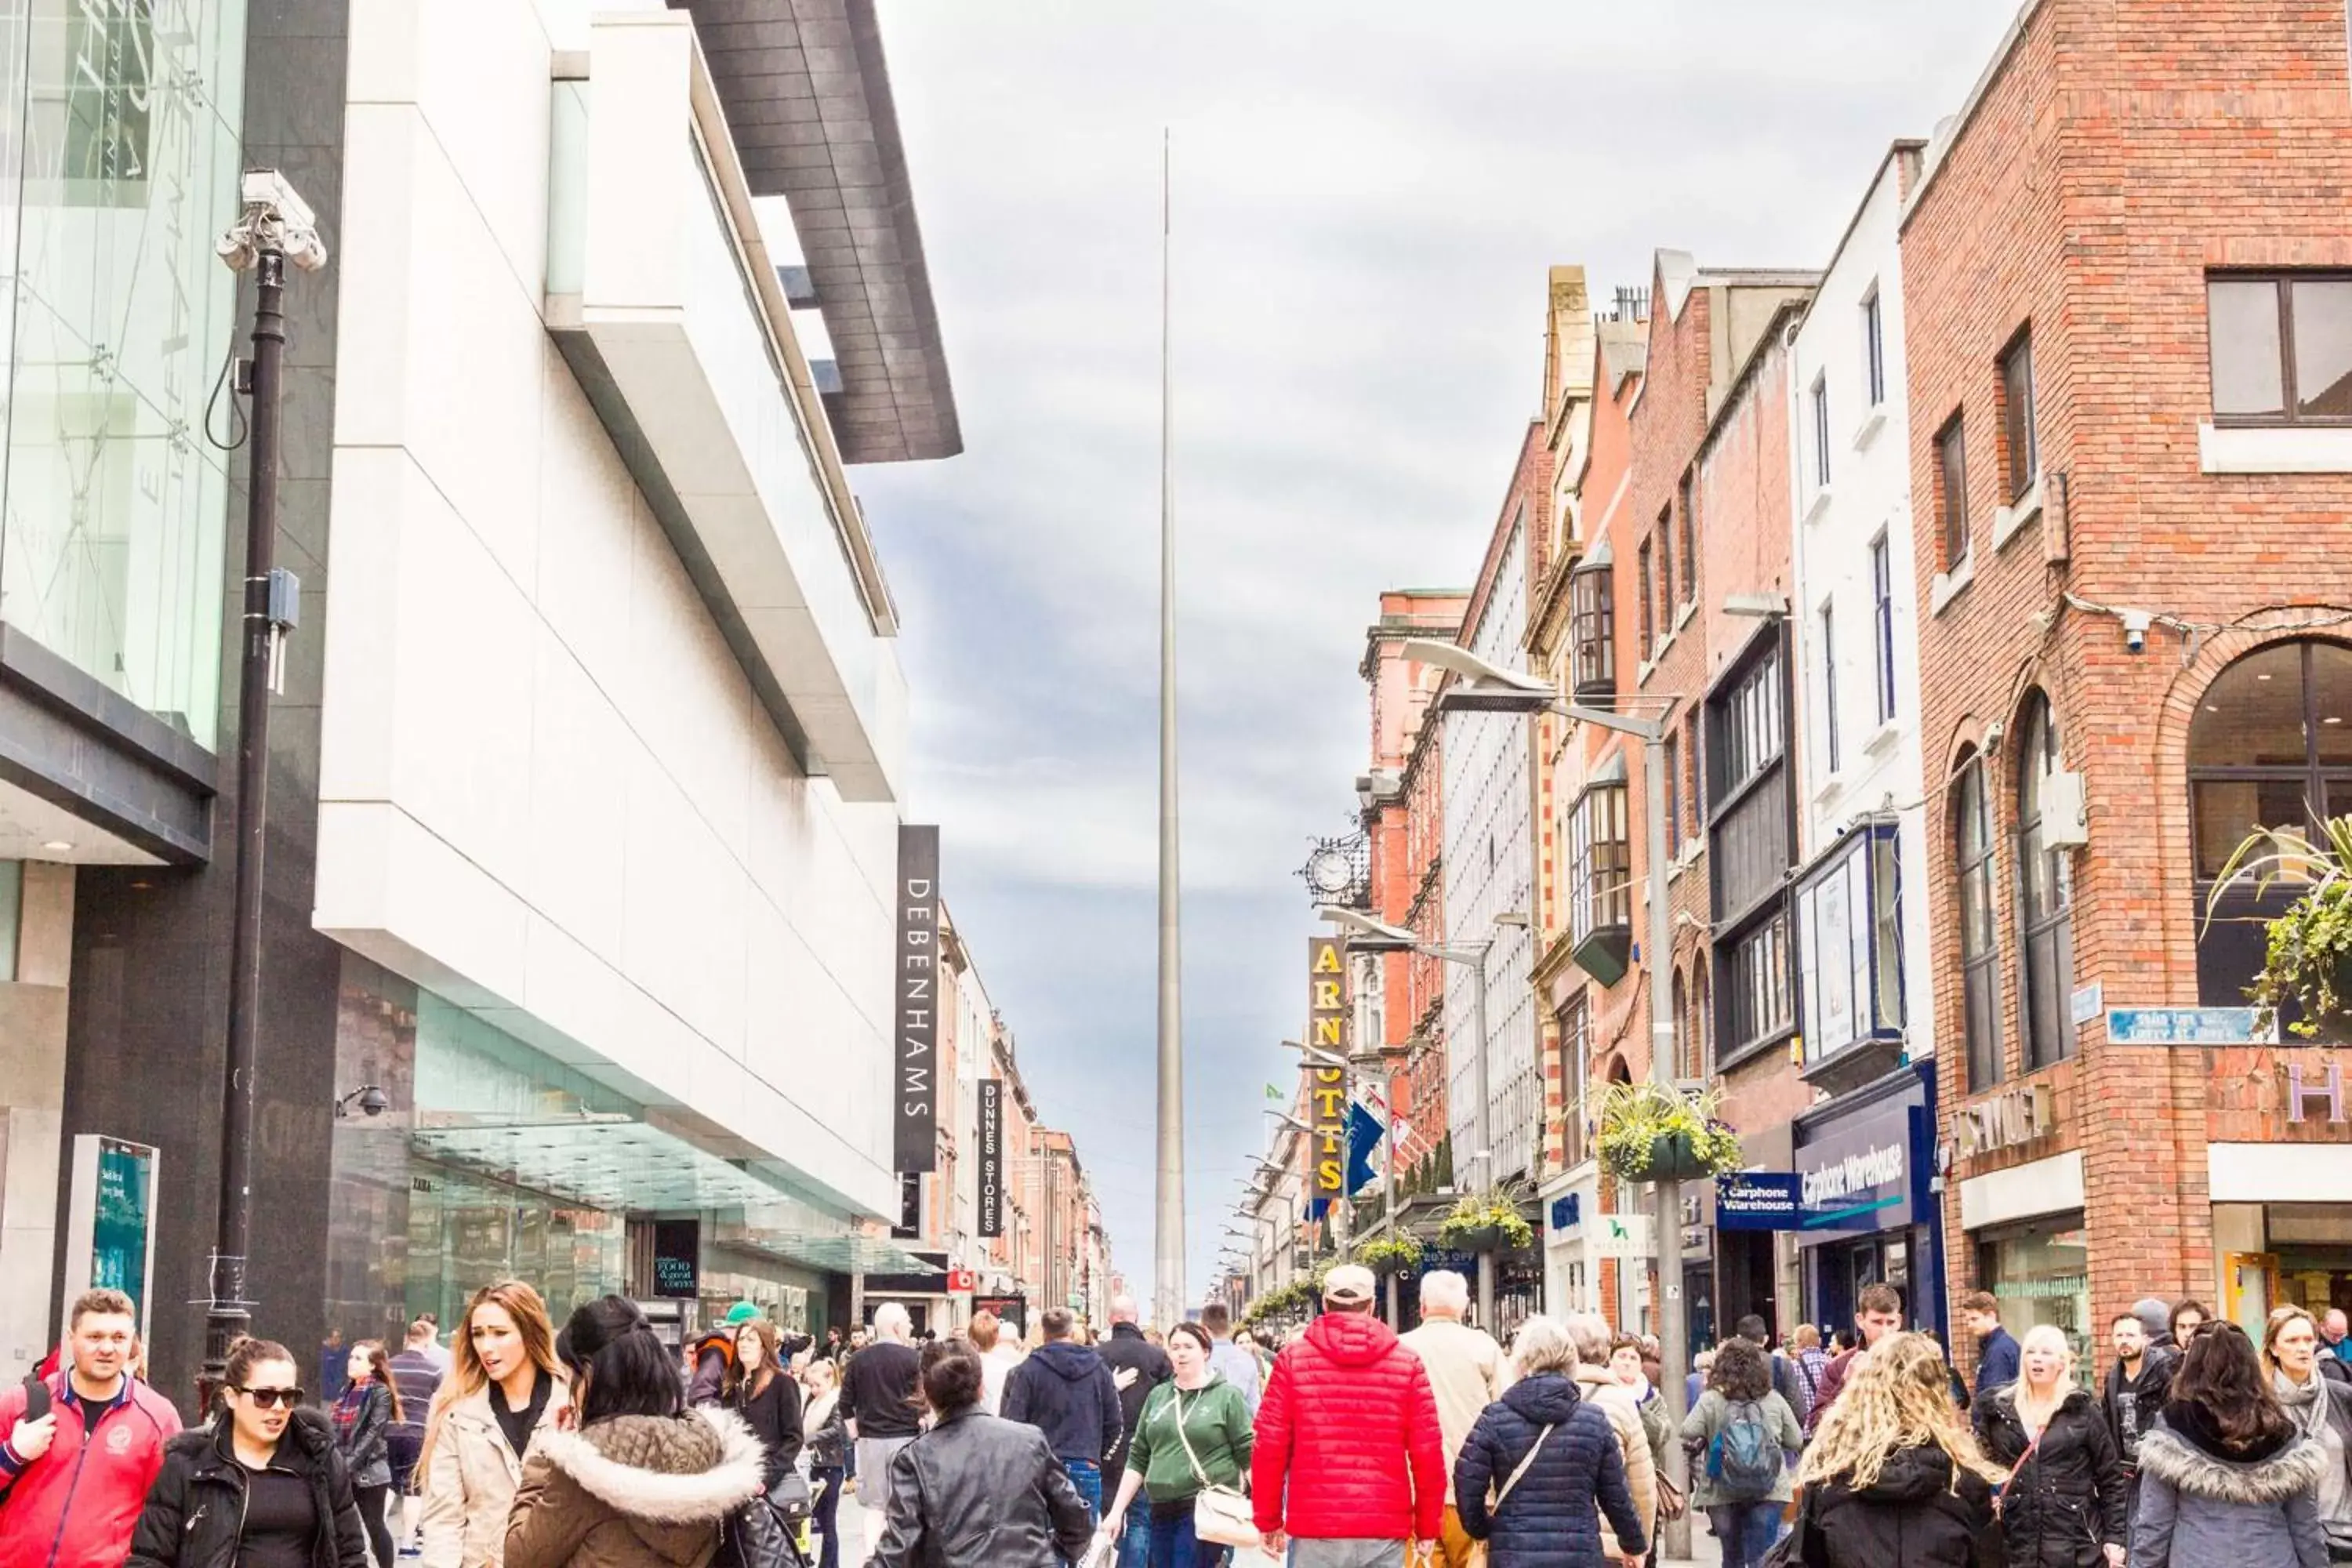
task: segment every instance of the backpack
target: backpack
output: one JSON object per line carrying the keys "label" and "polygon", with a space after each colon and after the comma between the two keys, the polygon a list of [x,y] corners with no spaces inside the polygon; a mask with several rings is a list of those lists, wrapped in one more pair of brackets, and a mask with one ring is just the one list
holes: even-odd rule
{"label": "backpack", "polygon": [[1707,1469],[1710,1479],[1736,1500],[1757,1500],[1769,1497],[1780,1477],[1786,1461],[1781,1447],[1765,1419],[1762,1404],[1753,1401],[1727,1403],[1726,1422],[1711,1440],[1707,1449]]}

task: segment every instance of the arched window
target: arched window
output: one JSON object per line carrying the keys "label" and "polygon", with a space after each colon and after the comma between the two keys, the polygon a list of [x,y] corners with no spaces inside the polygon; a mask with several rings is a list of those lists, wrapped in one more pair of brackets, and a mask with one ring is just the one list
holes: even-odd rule
{"label": "arched window", "polygon": [[1992,899],[1994,847],[1980,755],[1969,753],[1956,773],[1954,846],[1958,884],[1969,1089],[1977,1090],[2000,1081],[2002,1076],[2000,1040],[1999,972]]}
{"label": "arched window", "polygon": [[1712,1020],[1709,1001],[1709,963],[1706,954],[1703,952],[1696,955],[1695,963],[1690,1032],[1693,1070],[1690,1076],[1696,1079],[1708,1077]]}
{"label": "arched window", "polygon": [[2305,638],[2269,645],[2229,665],[2207,689],[2192,719],[2188,751],[2195,878],[2200,1003],[2208,1005],[2244,1005],[2246,988],[2263,963],[2266,921],[2292,904],[2301,889],[2284,882],[2258,898],[2250,891],[2234,892],[2205,920],[2210,888],[2242,841],[2256,826],[2307,827],[2318,818],[2352,812],[2352,647]]}
{"label": "arched window", "polygon": [[1686,981],[1685,972],[1678,967],[1674,973],[1672,984],[1672,1011],[1675,1039],[1675,1069],[1678,1078],[1688,1079],[1697,1076],[1693,1067],[1693,1036],[1691,1030]]}
{"label": "arched window", "polygon": [[2071,851],[2048,847],[2042,802],[2043,780],[2062,769],[2057,731],[2046,697],[2038,691],[2028,696],[2019,731],[2016,843],[2023,992],[2021,1014],[2028,1071],[2073,1056],[2075,1031],[2071,1020],[2071,991],[2073,983]]}

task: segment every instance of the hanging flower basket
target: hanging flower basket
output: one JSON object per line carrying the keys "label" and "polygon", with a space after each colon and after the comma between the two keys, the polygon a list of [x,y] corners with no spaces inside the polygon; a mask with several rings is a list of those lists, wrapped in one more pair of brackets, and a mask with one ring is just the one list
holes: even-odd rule
{"label": "hanging flower basket", "polygon": [[1523,1248],[1533,1245],[1533,1228],[1520,1213],[1516,1200],[1507,1194],[1492,1193],[1482,1195],[1465,1195],[1441,1223],[1436,1238],[1441,1247],[1479,1253]]}
{"label": "hanging flower basket", "polygon": [[2303,1039],[2343,1039],[2352,1033],[2352,816],[2329,818],[2316,839],[2291,828],[2258,828],[2239,846],[2208,895],[2206,925],[2231,895],[2260,899],[2282,884],[2304,889],[2292,905],[2267,923],[2264,964],[2245,994],[2255,1007],[2257,1028],[2271,1028],[2285,1007],[2297,1015],[2286,1028]]}
{"label": "hanging flower basket", "polygon": [[1604,1171],[1619,1179],[1632,1181],[1696,1181],[1738,1170],[1744,1163],[1738,1132],[1717,1116],[1714,1090],[1688,1097],[1667,1086],[1646,1082],[1613,1085],[1604,1091],[1599,1110],[1598,1157]]}
{"label": "hanging flower basket", "polygon": [[1379,1238],[1366,1244],[1358,1252],[1356,1260],[1381,1278],[1411,1272],[1419,1267],[1423,1258],[1423,1249],[1418,1241],[1409,1237],[1392,1236]]}

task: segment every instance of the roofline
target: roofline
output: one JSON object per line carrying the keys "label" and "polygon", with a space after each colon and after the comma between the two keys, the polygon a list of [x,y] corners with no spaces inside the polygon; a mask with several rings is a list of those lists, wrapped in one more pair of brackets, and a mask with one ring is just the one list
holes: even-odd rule
{"label": "roofline", "polygon": [[[1862,220],[1889,174],[1906,153],[1922,153],[1930,142],[1925,138],[1896,138],[1882,156],[1820,275],[1823,282],[1843,258]],[[1812,301],[1809,303],[1798,324],[1801,328],[1811,316]],[[1820,298],[1817,290],[1813,303]]]}
{"label": "roofline", "polygon": [[1704,462],[1721,431],[1778,340],[1787,332],[1793,319],[1800,320],[1810,309],[1813,295],[1801,300],[1791,300],[1781,301],[1725,389],[1724,397],[1710,418],[1692,460],[1695,466]]}
{"label": "roofline", "polygon": [[1996,48],[1994,54],[1953,119],[1949,132],[1935,137],[1917,184],[1906,205],[1898,223],[1898,236],[1906,231],[1934,184],[1951,151],[1969,130],[1993,86],[2004,74],[2030,25],[2045,0],[2024,0]]}

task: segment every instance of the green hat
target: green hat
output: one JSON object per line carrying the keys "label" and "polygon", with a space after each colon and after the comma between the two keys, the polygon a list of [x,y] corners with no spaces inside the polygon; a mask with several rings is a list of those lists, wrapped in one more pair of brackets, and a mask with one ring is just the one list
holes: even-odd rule
{"label": "green hat", "polygon": [[739,1326],[761,1316],[761,1310],[753,1302],[740,1300],[727,1311],[724,1321],[725,1326]]}

